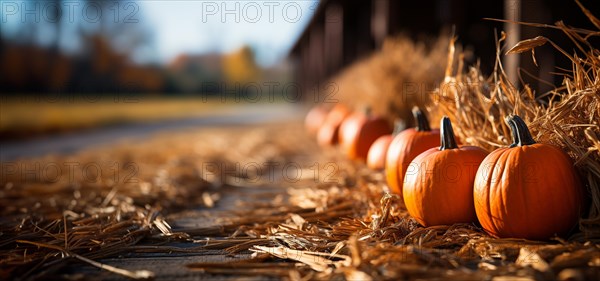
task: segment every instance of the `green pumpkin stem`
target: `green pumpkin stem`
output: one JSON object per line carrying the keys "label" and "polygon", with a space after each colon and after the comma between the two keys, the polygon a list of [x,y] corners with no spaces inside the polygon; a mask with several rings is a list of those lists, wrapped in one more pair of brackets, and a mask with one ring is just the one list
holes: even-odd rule
{"label": "green pumpkin stem", "polygon": [[395,136],[399,134],[401,132],[406,129],[406,123],[401,119],[396,119],[394,122],[394,129],[392,135]]}
{"label": "green pumpkin stem", "polygon": [[444,116],[441,121],[440,130],[441,139],[441,143],[440,150],[453,149],[455,149],[459,148],[457,144],[450,119],[446,116]]}
{"label": "green pumpkin stem", "polygon": [[413,107],[412,111],[415,121],[417,125],[416,130],[420,132],[425,131],[431,131],[431,129],[429,125],[429,121],[427,117],[423,111],[418,107],[414,106],[416,107]]}
{"label": "green pumpkin stem", "polygon": [[505,118],[505,121],[509,126],[511,130],[513,139],[513,143],[508,147],[515,147],[520,146],[531,145],[536,143],[532,137],[530,132],[525,122],[519,116],[515,115],[510,115]]}

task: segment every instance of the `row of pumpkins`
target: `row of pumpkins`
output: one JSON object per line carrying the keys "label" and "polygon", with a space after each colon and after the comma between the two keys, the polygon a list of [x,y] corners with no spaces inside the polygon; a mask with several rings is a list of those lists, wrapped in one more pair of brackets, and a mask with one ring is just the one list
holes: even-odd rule
{"label": "row of pumpkins", "polygon": [[358,112],[354,112],[340,103],[330,109],[320,105],[310,110],[304,121],[309,134],[315,135],[320,146],[333,146],[339,144],[349,159],[365,162],[372,169],[385,171],[386,180],[391,192],[401,195],[409,214],[418,222],[424,226],[479,222],[485,231],[496,237],[544,240],[557,235],[564,236],[574,229],[584,207],[583,190],[577,174],[568,156],[560,149],[549,144],[535,143],[526,124],[518,115],[507,116],[506,121],[511,129],[514,143],[508,147],[497,149],[490,153],[478,146],[463,146],[456,140],[450,119],[443,116],[439,130],[430,128],[426,115],[418,108],[413,109],[416,127],[404,129],[401,121],[393,128],[386,118],[372,114],[368,109]]}

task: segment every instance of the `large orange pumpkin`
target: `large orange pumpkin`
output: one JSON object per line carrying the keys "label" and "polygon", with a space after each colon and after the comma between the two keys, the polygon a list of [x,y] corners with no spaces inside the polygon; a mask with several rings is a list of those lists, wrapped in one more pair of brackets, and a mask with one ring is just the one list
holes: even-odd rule
{"label": "large orange pumpkin", "polygon": [[367,157],[367,167],[374,170],[381,170],[385,168],[385,162],[388,148],[392,141],[395,136],[405,129],[406,125],[402,120],[396,120],[394,127],[394,133],[390,134],[379,137],[372,145],[369,149]]}
{"label": "large orange pumpkin", "polygon": [[328,112],[327,108],[323,105],[317,105],[310,109],[305,118],[305,128],[310,135],[315,136],[327,117]]}
{"label": "large orange pumpkin", "polygon": [[440,134],[438,129],[431,129],[427,117],[419,108],[415,107],[413,113],[417,126],[416,128],[406,129],[394,137],[387,151],[385,169],[386,179],[392,193],[398,194],[402,195],[402,186],[407,168],[411,161],[418,155],[426,150],[439,145]]}
{"label": "large orange pumpkin", "polygon": [[476,215],[473,202],[473,184],[477,169],[488,153],[481,148],[474,146],[458,146],[453,131],[449,117],[443,117],[441,125],[441,147],[432,148],[420,154],[411,162],[405,177],[403,188],[403,196],[406,208],[411,216],[424,226],[443,225],[450,225],[456,223],[467,223],[476,221]]}
{"label": "large orange pumpkin", "polygon": [[506,121],[512,130],[514,143],[508,148],[500,148],[489,154],[479,167],[474,186],[474,199],[476,214],[484,230],[495,237],[506,237],[544,240],[556,235],[565,235],[576,226],[583,204],[583,191],[576,172],[568,156],[560,149],[552,145],[536,143],[533,139],[525,123],[519,116],[507,116]]}
{"label": "large orange pumpkin", "polygon": [[323,124],[319,129],[317,133],[317,141],[319,145],[324,146],[331,146],[335,145],[339,143],[339,130],[340,126],[346,117],[352,113],[345,105],[341,104],[336,104],[331,110],[328,114]]}
{"label": "large orange pumpkin", "polygon": [[385,118],[371,114],[370,109],[366,108],[364,112],[356,112],[344,120],[340,128],[340,144],[350,160],[357,160],[366,161],[369,149],[374,142],[381,136],[391,133],[391,127],[389,123]]}

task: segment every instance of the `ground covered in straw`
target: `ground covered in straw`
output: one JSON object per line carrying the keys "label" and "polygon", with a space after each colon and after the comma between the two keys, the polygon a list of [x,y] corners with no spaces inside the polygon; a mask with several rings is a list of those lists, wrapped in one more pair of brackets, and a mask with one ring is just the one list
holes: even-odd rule
{"label": "ground covered in straw", "polygon": [[[409,217],[400,198],[387,193],[382,174],[346,160],[337,149],[319,149],[298,123],[239,128],[235,127],[201,130],[154,137],[150,140],[83,152],[69,156],[53,156],[17,162],[17,167],[40,165],[36,173],[5,173],[2,178],[0,193],[0,280],[18,279],[27,280],[55,278],[73,280],[140,278],[152,277],[159,280],[206,278],[223,279],[246,277],[263,278],[378,280],[486,279],[503,280],[510,276],[531,280],[597,280],[600,276],[600,247],[580,236],[543,242],[490,238],[476,225],[458,225],[423,228]],[[52,169],[53,165],[70,168]]]}

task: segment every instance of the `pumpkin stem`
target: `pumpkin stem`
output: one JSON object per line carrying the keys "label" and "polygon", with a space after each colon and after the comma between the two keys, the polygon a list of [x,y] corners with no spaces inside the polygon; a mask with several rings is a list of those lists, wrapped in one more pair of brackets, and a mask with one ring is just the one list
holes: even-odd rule
{"label": "pumpkin stem", "polygon": [[371,117],[372,113],[372,110],[371,106],[367,105],[366,105],[362,107],[362,113],[367,117]]}
{"label": "pumpkin stem", "polygon": [[392,135],[395,136],[399,134],[401,132],[406,129],[406,123],[401,119],[396,119],[394,122],[394,129]]}
{"label": "pumpkin stem", "polygon": [[415,106],[416,107],[413,107],[412,111],[415,121],[417,125],[416,130],[420,132],[423,131],[431,131],[431,129],[429,125],[429,121],[426,115],[425,114],[419,107]]}
{"label": "pumpkin stem", "polygon": [[509,125],[511,130],[513,139],[513,143],[509,147],[523,146],[527,145],[531,145],[536,143],[532,137],[530,132],[527,126],[523,120],[519,116],[515,115],[510,115],[505,118],[505,122]]}
{"label": "pumpkin stem", "polygon": [[444,116],[441,121],[440,129],[441,141],[440,152],[441,150],[452,149],[457,149],[458,147],[453,130],[453,128],[450,120],[448,116]]}

